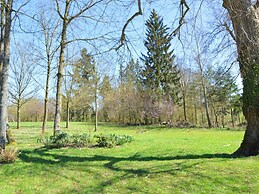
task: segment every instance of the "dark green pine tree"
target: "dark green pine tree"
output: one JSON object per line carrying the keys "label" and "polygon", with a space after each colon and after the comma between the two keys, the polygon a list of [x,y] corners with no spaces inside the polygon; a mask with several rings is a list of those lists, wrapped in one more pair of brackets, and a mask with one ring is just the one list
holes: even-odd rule
{"label": "dark green pine tree", "polygon": [[144,63],[143,69],[141,73],[141,77],[143,88],[147,90],[151,90],[154,95],[157,99],[161,99],[162,96],[171,97],[175,102],[179,100],[178,96],[180,88],[180,73],[177,67],[174,63],[175,56],[170,48],[172,38],[170,34],[168,33],[169,29],[166,25],[163,24],[163,18],[160,17],[155,10],[152,10],[151,14],[149,18],[145,24],[147,28],[146,33],[146,40],[143,42],[147,50],[147,54],[143,54],[141,59]]}

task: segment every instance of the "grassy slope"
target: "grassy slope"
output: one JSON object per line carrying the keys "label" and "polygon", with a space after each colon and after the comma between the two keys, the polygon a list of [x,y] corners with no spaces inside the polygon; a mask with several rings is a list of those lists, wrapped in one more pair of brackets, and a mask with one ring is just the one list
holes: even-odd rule
{"label": "grassy slope", "polygon": [[[42,145],[37,143],[37,139],[40,135],[40,123],[24,123],[24,127],[20,130],[12,130],[15,135],[18,142],[17,146],[21,149],[20,159],[15,164],[0,165],[0,178],[2,182],[0,189],[6,193],[127,193],[259,193],[259,157],[241,158],[231,158],[230,154],[238,147],[242,139],[243,132],[237,131],[208,130],[204,129],[174,129],[105,126],[100,126],[100,132],[133,135],[135,140],[134,142],[123,146],[110,149],[105,149],[101,148],[95,149],[77,149],[73,148],[69,149],[55,149],[51,150],[39,149]],[[94,126],[87,126],[82,123],[72,123],[68,132],[73,133],[91,132]]]}

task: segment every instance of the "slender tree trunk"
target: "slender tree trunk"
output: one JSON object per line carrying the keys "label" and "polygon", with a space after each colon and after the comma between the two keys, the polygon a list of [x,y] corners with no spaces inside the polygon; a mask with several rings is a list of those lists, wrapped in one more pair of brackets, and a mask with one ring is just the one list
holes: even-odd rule
{"label": "slender tree trunk", "polygon": [[95,102],[95,133],[98,129],[98,80],[99,80],[97,72],[97,65],[96,63],[94,64],[95,66],[94,65],[95,71],[94,80],[95,78],[94,82],[95,81],[94,85],[95,83],[94,88],[94,94],[95,100],[94,98]]}
{"label": "slender tree trunk", "polygon": [[187,118],[186,107],[186,96],[184,92],[183,97],[183,105],[184,117],[184,121],[187,122]]}
{"label": "slender tree trunk", "polygon": [[48,63],[47,72],[46,82],[45,89],[45,93],[44,108],[43,122],[42,125],[42,135],[44,136],[46,129],[46,125],[48,118],[48,100],[49,86],[50,72],[51,66],[50,57],[48,53],[47,59]]}
{"label": "slender tree trunk", "polygon": [[196,104],[194,107],[195,117],[195,123],[197,126],[198,123],[197,110]]}
{"label": "slender tree trunk", "polygon": [[231,115],[231,119],[232,127],[235,127],[235,123],[234,118],[233,109],[231,107],[230,111]]}
{"label": "slender tree trunk", "polygon": [[222,106],[222,111],[221,115],[222,113],[221,117],[222,127],[225,128],[225,119],[224,121],[225,115],[225,110]]}
{"label": "slender tree trunk", "polygon": [[66,113],[66,128],[69,128],[70,116],[70,101],[71,100],[67,99],[66,110],[67,108]]}
{"label": "slender tree trunk", "polygon": [[5,148],[6,140],[5,142],[6,137],[7,117],[8,113],[7,112],[8,92],[8,77],[9,71],[10,51],[10,43],[11,23],[11,19],[12,6],[13,2],[12,0],[8,0],[8,1],[5,8],[5,24],[4,29],[4,49],[3,53],[0,54],[2,55],[1,59],[0,64],[3,64],[2,69],[0,73],[0,83],[1,87],[0,94],[0,148]]}
{"label": "slender tree trunk", "polygon": [[259,1],[257,0],[256,3],[252,4],[252,1],[248,0],[224,0],[223,6],[227,9],[233,24],[237,46],[238,56],[238,60],[239,62],[241,75],[243,79],[243,113],[247,121],[247,126],[244,137],[243,141],[238,149],[234,154],[235,155],[247,156],[258,155],[259,151],[259,83],[259,17]]}
{"label": "slender tree trunk", "polygon": [[202,92],[203,96],[204,102],[205,111],[208,125],[208,128],[211,128],[212,126],[210,117],[209,113],[209,109],[207,97],[207,92],[203,76],[203,70],[201,64],[199,63],[201,75]]}
{"label": "slender tree trunk", "polygon": [[15,128],[20,129],[20,111],[21,105],[19,100],[18,99],[17,108],[17,127]]}
{"label": "slender tree trunk", "polygon": [[202,80],[203,84],[202,82],[203,93],[204,99],[204,103],[206,114],[208,125],[209,128],[213,127],[212,126],[209,113],[209,108],[207,98],[207,94],[206,87],[203,81]]}
{"label": "slender tree trunk", "polygon": [[214,106],[212,106],[213,111],[215,119],[215,126],[218,127],[219,127],[218,118],[216,110]]}

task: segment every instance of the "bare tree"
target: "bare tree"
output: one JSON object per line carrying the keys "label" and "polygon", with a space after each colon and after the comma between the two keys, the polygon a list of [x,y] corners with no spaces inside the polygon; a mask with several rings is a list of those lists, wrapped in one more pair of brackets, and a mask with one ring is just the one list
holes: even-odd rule
{"label": "bare tree", "polygon": [[197,56],[196,61],[199,67],[200,77],[201,81],[202,91],[204,102],[205,109],[208,125],[209,129],[210,127],[211,129],[212,125],[209,113],[209,108],[207,96],[207,91],[206,84],[204,76],[204,70],[203,65],[201,59],[201,55],[199,45],[197,42]]}
{"label": "bare tree", "polygon": [[[57,80],[56,104],[56,108],[54,122],[54,136],[56,132],[56,131],[60,130],[61,113],[62,95],[62,87],[63,73],[64,65],[65,53],[65,49],[68,43],[76,41],[76,39],[72,40],[67,40],[67,31],[70,24],[75,20],[80,17],[87,11],[98,4],[104,1],[105,0],[88,1],[84,3],[81,2],[81,3],[75,0],[66,0],[63,6],[61,6],[59,1],[55,0],[57,12],[62,22],[61,36],[60,43],[60,50],[58,67]],[[74,9],[70,8],[74,6]]]}
{"label": "bare tree", "polygon": [[11,100],[12,103],[16,105],[17,111],[17,129],[21,128],[20,127],[20,118],[21,108],[23,105],[37,94],[38,90],[33,84],[33,77],[34,71],[36,66],[34,62],[25,52],[18,48],[18,52],[15,59],[11,60],[10,68],[11,68],[10,76],[9,89],[9,93]]}
{"label": "bare tree", "polygon": [[46,76],[45,89],[44,106],[44,110],[42,126],[42,135],[46,134],[45,133],[46,128],[46,124],[48,117],[48,110],[49,92],[50,88],[49,88],[52,65],[54,57],[57,51],[57,46],[54,44],[56,39],[58,35],[58,31],[59,21],[50,13],[43,9],[39,16],[39,22],[38,20],[39,25],[42,30],[43,36],[42,41],[41,41],[44,46],[44,53],[43,55],[44,61],[46,65]]}

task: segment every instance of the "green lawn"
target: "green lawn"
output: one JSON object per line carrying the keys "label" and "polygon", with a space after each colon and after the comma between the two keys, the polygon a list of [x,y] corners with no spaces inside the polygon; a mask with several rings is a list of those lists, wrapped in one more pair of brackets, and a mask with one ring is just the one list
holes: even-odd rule
{"label": "green lawn", "polygon": [[[259,193],[259,157],[239,158],[233,158],[230,154],[237,149],[243,137],[243,131],[211,129],[173,129],[154,127],[122,127],[111,125],[101,125],[98,133],[111,133],[133,135],[134,139],[132,143],[113,148],[81,148],[43,149],[41,144],[37,142],[41,132],[40,123],[22,123],[22,130],[11,129],[17,141],[17,146],[21,151],[18,161],[12,164],[0,164],[0,181],[1,179],[0,193],[88,193],[117,193],[121,194],[128,193],[201,193]],[[93,133],[93,125],[87,125],[83,123],[71,123],[70,129],[63,129],[69,133]],[[48,132],[49,136],[52,132],[50,122]],[[16,125],[12,122],[11,127]]]}

